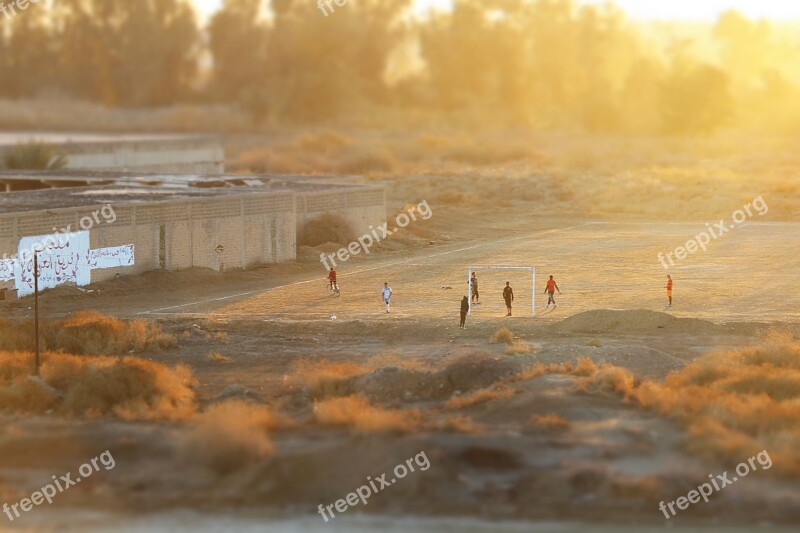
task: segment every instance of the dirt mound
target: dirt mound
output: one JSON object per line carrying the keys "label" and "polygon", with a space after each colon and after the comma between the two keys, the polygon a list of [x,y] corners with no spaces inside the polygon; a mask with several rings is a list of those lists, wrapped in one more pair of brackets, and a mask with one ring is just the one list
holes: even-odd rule
{"label": "dirt mound", "polygon": [[454,392],[464,393],[484,388],[509,376],[522,372],[522,364],[516,360],[501,358],[489,353],[475,352],[458,358],[439,371],[433,372],[405,368],[395,365],[384,366],[368,372],[336,372],[321,376],[305,385],[315,398],[361,394],[373,402],[382,403],[395,403],[443,400],[451,397]]}
{"label": "dirt mound", "polygon": [[665,332],[695,334],[718,334],[730,332],[730,327],[722,325],[717,325],[702,319],[680,318],[664,313],[640,309],[619,311],[613,310],[593,310],[574,315],[554,325],[552,329],[559,332],[568,333],[618,333],[622,334],[637,333],[661,333]]}
{"label": "dirt mound", "polygon": [[444,389],[444,382],[437,374],[394,367],[384,367],[369,373],[354,377],[351,381],[352,388],[367,396],[370,400],[389,403],[413,400],[429,400],[440,399],[448,394]]}
{"label": "dirt mound", "polygon": [[512,375],[522,372],[523,366],[519,361],[513,359],[501,358],[493,354],[482,352],[476,352],[459,358],[447,366],[439,373],[452,390],[466,391],[483,388]]}

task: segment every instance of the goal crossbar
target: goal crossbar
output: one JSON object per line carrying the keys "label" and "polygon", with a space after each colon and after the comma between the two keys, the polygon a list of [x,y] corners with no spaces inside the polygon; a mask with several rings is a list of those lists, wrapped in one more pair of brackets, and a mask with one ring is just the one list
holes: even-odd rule
{"label": "goal crossbar", "polygon": [[471,276],[472,272],[479,270],[523,270],[531,272],[532,280],[531,308],[532,316],[535,317],[535,303],[536,281],[536,268],[533,266],[517,266],[495,265],[477,265],[473,266],[469,266],[467,275],[468,277],[468,287],[470,288],[469,309],[470,316],[473,305],[472,302],[472,297]]}

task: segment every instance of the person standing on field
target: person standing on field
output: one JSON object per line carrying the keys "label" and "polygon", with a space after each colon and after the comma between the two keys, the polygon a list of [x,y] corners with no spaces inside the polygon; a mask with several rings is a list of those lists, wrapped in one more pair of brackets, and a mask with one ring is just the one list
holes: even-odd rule
{"label": "person standing on field", "polygon": [[669,301],[667,306],[665,306],[669,308],[672,307],[673,289],[673,279],[672,279],[670,274],[667,274],[667,283],[666,287],[668,299]]}
{"label": "person standing on field", "polygon": [[465,325],[466,317],[470,308],[469,298],[465,295],[461,301],[460,316],[460,329],[465,329]]}
{"label": "person standing on field", "polygon": [[386,313],[390,313],[390,299],[393,293],[392,289],[388,286],[388,282],[385,282],[382,291],[382,297],[386,306]]}
{"label": "person standing on field", "polygon": [[479,305],[478,279],[477,281],[476,272],[472,272],[472,276],[470,281],[470,285],[472,298],[472,302]]}
{"label": "person standing on field", "polygon": [[561,294],[561,292],[556,282],[551,274],[547,283],[545,291],[548,295],[548,302],[547,307],[548,309],[552,303],[554,310],[557,306],[554,298],[554,294],[556,290]]}
{"label": "person standing on field", "polygon": [[507,317],[512,316],[512,303],[514,299],[513,290],[510,286],[510,282],[506,282],[506,285],[503,292],[503,296],[507,309]]}

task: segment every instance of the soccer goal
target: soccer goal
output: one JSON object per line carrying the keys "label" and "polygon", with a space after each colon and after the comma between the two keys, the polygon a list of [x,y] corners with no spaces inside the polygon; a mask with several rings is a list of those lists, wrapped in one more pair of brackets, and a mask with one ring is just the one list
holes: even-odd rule
{"label": "soccer goal", "polygon": [[[469,266],[467,276],[470,289],[469,299],[470,305],[469,313],[471,316],[473,305],[472,301],[471,278],[473,272],[486,271],[525,271],[530,272],[531,280],[531,315],[535,316],[536,277],[536,268],[532,266],[515,266],[493,265],[478,265],[476,266]],[[479,279],[478,287],[479,291],[486,289],[486,285],[481,283],[481,280]],[[501,292],[504,285],[498,287]],[[495,297],[494,292],[491,297]]]}

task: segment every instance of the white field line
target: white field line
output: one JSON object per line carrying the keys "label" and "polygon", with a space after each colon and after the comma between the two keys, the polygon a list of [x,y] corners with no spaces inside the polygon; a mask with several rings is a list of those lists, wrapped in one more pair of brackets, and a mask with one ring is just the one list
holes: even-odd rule
{"label": "white field line", "polygon": [[[343,278],[376,270],[384,269],[400,265],[411,265],[420,260],[424,260],[467,251],[483,247],[491,247],[515,241],[558,232],[568,231],[597,223],[588,222],[579,225],[542,231],[490,242],[484,242],[457,249],[425,256],[421,258],[417,257],[349,272],[339,276]],[[284,285],[263,289],[254,290],[227,296],[207,299],[189,303],[155,309],[138,313],[139,315],[151,314],[172,315],[185,313],[162,313],[164,311],[219,301],[268,292],[290,287],[313,283],[320,283],[319,277],[314,279],[295,282]],[[203,315],[212,316],[209,312]]]}

